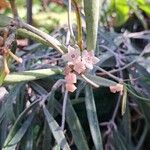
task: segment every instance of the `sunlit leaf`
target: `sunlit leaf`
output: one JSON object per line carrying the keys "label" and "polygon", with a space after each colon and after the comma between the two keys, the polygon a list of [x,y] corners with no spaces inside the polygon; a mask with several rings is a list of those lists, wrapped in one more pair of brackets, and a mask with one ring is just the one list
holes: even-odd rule
{"label": "sunlit leaf", "polygon": [[12,73],[6,76],[6,79],[5,77],[4,83],[8,84],[21,82],[26,81],[31,81],[47,77],[51,75],[60,74],[61,72],[61,68],[60,70],[56,69],[42,69],[38,70],[34,70],[21,72],[16,73]]}
{"label": "sunlit leaf", "polygon": [[96,46],[97,37],[98,25],[99,18],[101,7],[103,1],[101,0],[84,0],[84,7],[85,17],[86,23],[87,37],[87,41],[86,42],[88,51],[89,50],[95,50]]}

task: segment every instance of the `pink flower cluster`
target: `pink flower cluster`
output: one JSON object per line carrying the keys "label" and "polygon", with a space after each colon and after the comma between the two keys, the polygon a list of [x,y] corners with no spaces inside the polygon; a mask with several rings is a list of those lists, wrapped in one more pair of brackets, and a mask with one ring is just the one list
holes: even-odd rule
{"label": "pink flower cluster", "polygon": [[99,63],[99,59],[98,58],[94,56],[94,52],[93,51],[89,51],[85,50],[81,53],[79,49],[74,49],[73,47],[69,46],[68,49],[68,53],[64,54],[62,57],[64,60],[68,62],[66,68],[65,67],[65,72],[66,78],[65,76],[66,84],[66,89],[71,92],[74,92],[76,90],[76,86],[74,85],[77,81],[76,75],[79,74],[81,74],[85,72],[87,68],[88,69],[93,69],[93,65],[97,63],[98,61]]}

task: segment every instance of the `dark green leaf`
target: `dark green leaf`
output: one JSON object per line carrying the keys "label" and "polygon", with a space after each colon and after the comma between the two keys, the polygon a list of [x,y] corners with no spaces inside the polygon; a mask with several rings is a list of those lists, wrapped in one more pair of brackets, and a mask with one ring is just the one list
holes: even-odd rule
{"label": "dark green leaf", "polygon": [[55,120],[51,115],[45,106],[43,106],[43,110],[47,121],[50,129],[55,139],[59,145],[61,149],[62,148],[64,150],[70,150],[69,146],[63,132],[60,127]]}
{"label": "dark green leaf", "polygon": [[4,146],[4,150],[11,149],[15,149],[17,145],[17,144],[22,138],[26,132],[30,125],[33,119],[34,115],[35,114],[31,114],[25,121],[22,125],[20,129],[17,131],[16,132],[13,138]]}
{"label": "dark green leaf", "polygon": [[87,84],[85,91],[85,100],[87,115],[89,123],[91,133],[94,144],[96,150],[103,150],[103,146],[102,141],[101,134],[99,126],[99,124],[97,116],[96,108],[94,99],[92,87],[88,85]]}

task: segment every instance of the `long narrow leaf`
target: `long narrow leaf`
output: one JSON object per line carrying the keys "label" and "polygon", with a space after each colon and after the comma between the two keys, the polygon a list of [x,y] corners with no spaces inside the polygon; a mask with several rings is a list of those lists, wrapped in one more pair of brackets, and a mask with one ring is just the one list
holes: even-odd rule
{"label": "long narrow leaf", "polygon": [[89,123],[91,133],[94,144],[96,150],[103,150],[103,148],[101,134],[98,121],[96,109],[94,98],[92,88],[91,86],[87,85],[85,91],[85,100],[87,115]]}
{"label": "long narrow leaf", "polygon": [[89,150],[89,149],[84,133],[83,129],[80,123],[79,118],[78,118],[76,113],[69,99],[68,99],[66,112],[66,116],[67,122],[72,133],[73,137],[73,138],[78,149],[79,150]]}
{"label": "long narrow leaf", "polygon": [[87,38],[87,49],[90,50],[94,50],[96,46],[97,37],[98,25],[99,18],[100,12],[100,7],[103,1],[101,0],[84,0],[84,6],[85,16],[86,22]]}
{"label": "long narrow leaf", "polygon": [[59,145],[63,150],[70,150],[69,146],[63,132],[60,127],[55,120],[51,115],[45,106],[43,106],[43,111],[49,126],[50,130],[51,130],[53,135],[55,139]]}
{"label": "long narrow leaf", "polygon": [[16,133],[9,143],[6,143],[8,144],[4,146],[3,150],[11,149],[12,150],[14,149],[15,150],[16,147],[18,142],[20,141],[26,132],[30,125],[33,119],[34,115],[35,114],[31,114],[26,120],[21,127]]}
{"label": "long narrow leaf", "polygon": [[21,122],[24,118],[27,113],[28,112],[37,105],[40,101],[38,100],[34,102],[20,114],[20,115],[11,129],[8,135],[6,140],[5,141],[4,146],[8,144],[14,136],[19,127],[20,127],[21,123]]}
{"label": "long narrow leaf", "polygon": [[[104,86],[107,87],[116,85],[117,83],[114,81],[101,77],[88,74],[84,75],[89,79],[95,83],[100,86]],[[82,80],[84,80],[83,78]]]}
{"label": "long narrow leaf", "polygon": [[59,69],[42,69],[38,70],[27,71],[16,73],[12,73],[6,76],[5,81],[4,79],[4,83],[10,84],[11,83],[16,83],[26,81],[30,81],[39,79],[47,77],[51,75],[58,74],[62,73],[61,72],[61,69],[57,70]]}

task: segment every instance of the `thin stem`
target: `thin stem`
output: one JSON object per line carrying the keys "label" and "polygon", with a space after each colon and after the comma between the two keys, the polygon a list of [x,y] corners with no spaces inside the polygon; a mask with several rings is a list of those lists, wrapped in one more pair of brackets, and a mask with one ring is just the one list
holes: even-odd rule
{"label": "thin stem", "polygon": [[18,63],[22,63],[23,62],[22,58],[18,57],[14,54],[12,53],[10,49],[7,49],[8,52],[11,57],[15,59]]}
{"label": "thin stem", "polygon": [[118,82],[122,82],[123,80],[122,79],[115,76],[109,72],[98,66],[95,66],[96,69],[101,71],[108,75],[109,76],[113,79],[117,81]]}
{"label": "thin stem", "polygon": [[100,86],[98,85],[89,79],[83,74],[81,74],[81,77],[88,83],[97,88]]}
{"label": "thin stem", "polygon": [[114,122],[115,118],[117,114],[120,102],[121,98],[121,95],[119,95],[117,103],[111,120],[112,121]]}
{"label": "thin stem", "polygon": [[64,130],[65,122],[66,111],[66,107],[68,96],[68,91],[66,89],[63,102],[62,115],[61,129]]}
{"label": "thin stem", "polygon": [[78,29],[78,37],[77,35],[78,47],[79,45],[81,52],[83,48],[82,41],[82,27],[81,16],[78,4],[76,0],[72,0],[72,2],[75,8],[76,12],[77,25]]}
{"label": "thin stem", "polygon": [[60,48],[61,44],[62,43],[58,43],[60,42],[54,39],[54,38],[42,31],[30,25],[20,21],[20,27],[30,31],[33,33],[34,33],[39,36],[41,37],[52,45],[52,47],[53,47],[57,50],[62,54],[64,54],[63,50]]}
{"label": "thin stem", "polygon": [[16,0],[9,0],[10,2],[11,7],[13,14],[14,18],[18,18],[18,11],[16,5]]}
{"label": "thin stem", "polygon": [[68,0],[68,25],[71,36],[74,38],[74,35],[72,27],[71,16],[71,0]]}
{"label": "thin stem", "polygon": [[[138,61],[138,59],[142,57],[145,53],[146,50],[143,50],[138,57],[131,62],[124,66],[118,69],[110,70],[112,71],[106,71],[109,73],[113,73],[121,71],[131,66]],[[105,74],[100,74],[103,75]],[[105,48],[106,48],[106,47],[105,46]]]}

